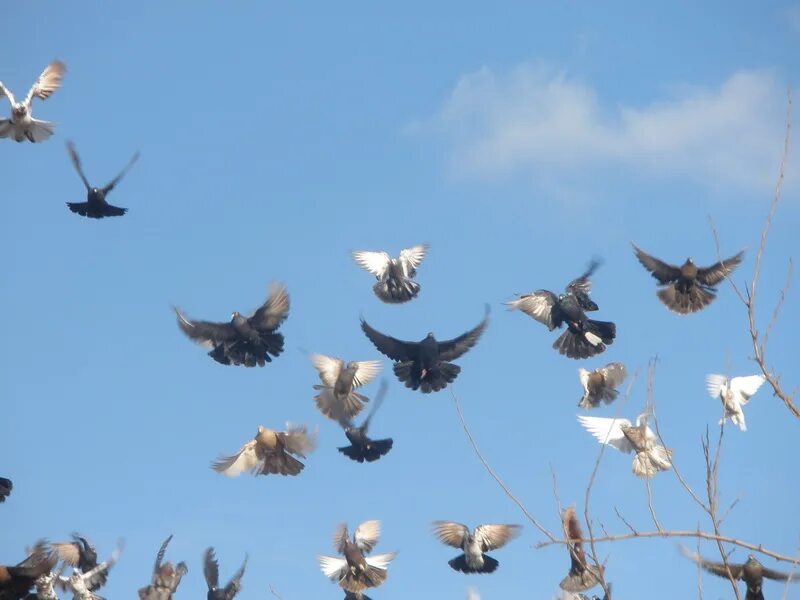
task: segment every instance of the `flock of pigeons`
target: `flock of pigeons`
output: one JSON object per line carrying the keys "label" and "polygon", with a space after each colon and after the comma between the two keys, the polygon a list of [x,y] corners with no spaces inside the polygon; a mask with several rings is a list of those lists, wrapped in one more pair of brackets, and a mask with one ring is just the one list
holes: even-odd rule
{"label": "flock of pigeons", "polygon": [[[0,567],[0,600],[56,600],[56,588],[72,593],[77,600],[94,600],[123,549],[121,543],[106,560],[98,564],[96,550],[85,538],[75,534],[72,542],[56,543],[38,542],[18,565]],[[380,360],[353,361],[312,353],[309,358],[319,375],[314,401],[321,414],[341,425],[349,444],[337,449],[348,458],[361,463],[377,461],[393,448],[392,438],[374,440],[367,435],[370,421],[385,396],[387,385],[383,380],[366,419],[358,426],[353,420],[371,400],[357,390],[373,381],[381,371]],[[278,330],[289,314],[289,294],[283,285],[272,283],[265,303],[248,316],[233,312],[228,322],[192,320],[176,307],[177,325],[189,338],[209,348],[208,356],[226,366],[263,367],[284,351],[284,337]],[[583,274],[569,283],[561,295],[542,289],[518,297],[507,303],[508,309],[521,311],[552,330],[565,328],[552,345],[560,354],[578,360],[600,355],[616,338],[616,324],[587,317],[600,307],[590,298],[591,278],[600,263],[594,260]],[[462,368],[453,362],[475,346],[488,325],[489,307],[477,326],[451,340],[439,341],[432,332],[419,342],[404,341],[377,331],[362,318],[360,327],[379,352],[393,361],[393,373],[406,387],[426,394],[441,391],[456,379]],[[284,431],[259,426],[256,435],[231,455],[218,457],[210,467],[225,476],[277,474],[296,477],[305,468],[302,461],[316,448],[316,430],[288,423]],[[318,556],[321,571],[344,589],[346,599],[367,600],[364,591],[384,584],[395,553],[371,554],[380,536],[379,520],[361,522],[351,537],[345,524],[338,525],[333,540],[338,556]],[[684,316],[704,309],[716,298],[716,287],[741,263],[744,251],[702,269],[689,258],[680,266],[669,265],[634,246],[635,256],[659,283],[658,298],[669,310]],[[632,424],[629,420],[579,415],[579,423],[602,443],[634,455],[632,473],[644,478],[670,468],[672,451],[662,446],[647,424],[647,410]],[[432,532],[443,543],[461,551],[448,565],[462,573],[493,573],[500,563],[486,553],[500,548],[522,532],[518,524],[485,524],[471,529],[457,522],[435,521]],[[402,304],[415,299],[421,291],[415,275],[428,250],[426,243],[402,250],[396,259],[385,252],[357,251],[352,254],[356,263],[375,277],[374,294],[386,304]],[[66,66],[56,60],[45,69],[20,103],[0,81],[0,97],[7,96],[12,109],[10,118],[0,120],[0,136],[18,141],[42,142],[52,136],[55,124],[32,118],[32,98],[44,100],[59,88]],[[577,596],[599,584],[599,569],[589,565],[584,553],[579,523],[572,508],[562,512],[564,530],[569,538],[570,570],[559,587]],[[724,416],[746,431],[742,408],[764,382],[762,375],[730,378],[713,373],[707,377],[707,391],[724,405]],[[610,363],[605,368],[578,371],[583,394],[577,406],[588,411],[613,402],[627,373],[622,363]],[[90,186],[73,143],[67,142],[68,154],[87,190],[87,202],[67,204],[73,213],[92,218],[123,216],[127,209],[109,205],[105,198],[138,159],[137,152],[122,171],[102,189]],[[151,583],[139,590],[140,600],[169,600],[188,570],[185,563],[162,562],[171,535],[158,550]],[[218,565],[212,547],[204,553],[204,570],[209,600],[232,600],[240,588],[247,558],[225,587],[219,587]],[[789,575],[764,568],[752,555],[744,565],[728,564],[733,577],[747,582],[747,600],[763,599],[762,578],[787,579]],[[727,578],[724,565],[690,555],[702,568]],[[13,491],[11,480],[0,477],[0,503]]]}

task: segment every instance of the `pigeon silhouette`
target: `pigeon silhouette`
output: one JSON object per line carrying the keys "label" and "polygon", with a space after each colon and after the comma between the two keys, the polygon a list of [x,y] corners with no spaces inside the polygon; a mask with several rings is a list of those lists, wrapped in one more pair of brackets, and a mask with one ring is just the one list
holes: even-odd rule
{"label": "pigeon silhouette", "polygon": [[10,138],[18,142],[22,142],[26,139],[33,143],[41,142],[51,137],[54,131],[55,123],[32,118],[32,101],[34,97],[45,100],[60,87],[61,80],[66,70],[65,64],[56,60],[47,66],[30,89],[24,101],[18,103],[9,89],[0,82],[0,98],[6,95],[11,105],[11,116],[7,119],[0,119],[0,138]]}
{"label": "pigeon silhouette", "polygon": [[574,593],[586,591],[599,583],[600,579],[597,566],[588,564],[583,547],[583,535],[574,508],[570,507],[562,511],[562,524],[570,543],[568,547],[570,558],[570,570],[560,583],[560,589]]}
{"label": "pigeon silhouette", "polygon": [[314,399],[317,407],[324,416],[339,422],[347,421],[358,414],[370,399],[354,391],[355,389],[365,385],[372,381],[379,373],[381,369],[381,364],[379,360],[367,361],[353,361],[346,363],[341,359],[318,354],[311,354],[310,358],[319,375],[322,385],[315,385],[314,389],[320,392]]}
{"label": "pigeon silhouette", "polygon": [[101,597],[93,592],[103,586],[107,580],[108,572],[116,563],[122,551],[122,542],[119,542],[117,547],[108,559],[97,565],[84,573],[80,567],[74,567],[72,574],[68,577],[59,576],[55,583],[63,590],[72,592],[74,600],[105,600]]}
{"label": "pigeon silhouette", "polygon": [[376,461],[390,451],[394,441],[390,438],[378,440],[371,439],[367,434],[370,421],[384,400],[388,386],[385,380],[383,380],[376,396],[370,413],[361,425],[357,427],[349,422],[342,423],[346,437],[350,442],[349,446],[341,447],[337,450],[351,459],[360,463]]}
{"label": "pigeon silhouette", "polygon": [[176,591],[183,577],[189,570],[184,561],[174,565],[169,561],[162,563],[166,549],[173,536],[170,534],[162,544],[158,552],[155,562],[151,584],[138,590],[139,600],[171,600],[173,595]]}
{"label": "pigeon silhouette", "polygon": [[83,172],[80,159],[73,143],[68,140],[67,145],[68,152],[74,166],[85,186],[87,191],[87,201],[80,203],[65,203],[72,212],[86,217],[98,219],[108,217],[125,215],[127,209],[108,204],[105,198],[108,194],[120,181],[131,167],[135,164],[140,154],[136,152],[125,167],[118,175],[102,188],[92,187],[89,183]]}
{"label": "pigeon silhouette", "polygon": [[574,359],[583,359],[602,353],[608,344],[612,344],[616,336],[616,325],[612,322],[596,321],[586,317],[585,311],[596,311],[599,307],[588,297],[591,289],[590,277],[599,265],[599,261],[592,261],[585,273],[568,284],[564,294],[557,296],[551,291],[542,289],[522,295],[506,304],[510,310],[520,310],[546,326],[552,331],[566,324],[567,328],[552,345],[561,354]]}
{"label": "pigeon silhouette", "polygon": [[48,574],[53,568],[57,562],[57,556],[44,540],[39,540],[25,559],[16,565],[10,566],[0,565],[0,600],[21,600],[26,597],[29,591],[39,577]]}
{"label": "pigeon silhouette", "polygon": [[346,524],[340,524],[336,529],[333,540],[335,548],[344,558],[319,555],[318,558],[322,572],[346,591],[352,594],[359,594],[368,588],[377,587],[384,583],[388,575],[388,566],[395,557],[395,552],[368,556],[378,541],[380,534],[380,521],[372,520],[361,523],[350,540]]}
{"label": "pigeon silhouette", "polygon": [[452,569],[466,574],[473,573],[492,573],[498,568],[499,562],[485,553],[502,547],[520,534],[522,529],[521,525],[501,524],[478,525],[472,532],[464,525],[456,522],[440,521],[433,521],[433,533],[444,544],[460,549],[464,552],[448,562]]}
{"label": "pigeon silhouette", "polygon": [[609,363],[606,367],[588,371],[582,368],[579,369],[579,377],[584,393],[577,406],[588,409],[598,407],[602,401],[609,405],[619,395],[616,387],[620,385],[626,376],[626,369],[622,363]]}
{"label": "pigeon silhouette", "polygon": [[11,479],[0,477],[0,504],[6,501],[7,497],[9,497],[13,488],[13,483]]}
{"label": "pigeon silhouette", "polygon": [[304,457],[316,448],[316,431],[309,436],[306,426],[297,426],[287,423],[287,431],[276,431],[260,426],[254,438],[243,445],[235,455],[221,457],[212,463],[212,469],[229,477],[235,477],[248,470],[253,476],[275,474],[296,476],[301,472],[305,465],[291,455]]}
{"label": "pigeon silhouette", "polygon": [[383,334],[374,329],[362,318],[361,325],[363,331],[381,353],[395,361],[393,369],[397,378],[409,388],[415,390],[419,389],[424,393],[440,391],[455,379],[462,368],[449,362],[463,355],[476,344],[488,325],[489,306],[487,304],[485,318],[473,329],[454,339],[440,342],[430,332],[421,342],[412,342],[402,341]]}
{"label": "pigeon silhouette", "polygon": [[[88,573],[98,566],[98,556],[95,548],[88,540],[77,533],[72,534],[73,541],[69,542],[54,543],[50,545],[57,553],[59,560],[63,561],[66,565],[79,568],[81,572]],[[106,584],[107,570],[100,570],[91,578],[91,583],[96,583],[98,586],[89,588],[92,590]]]}
{"label": "pigeon silhouette", "polygon": [[728,416],[743,432],[747,430],[744,414],[742,408],[758,390],[766,379],[761,375],[756,375],[740,377],[735,377],[729,380],[726,376],[718,374],[709,374],[706,379],[708,393],[713,398],[719,398],[722,402],[724,409],[724,415],[719,422],[721,426]]}
{"label": "pigeon silhouette", "polygon": [[247,555],[239,569],[225,586],[221,588],[219,586],[219,568],[213,547],[209,547],[204,554],[204,576],[208,587],[207,600],[233,600],[241,588],[241,582],[248,560]]}
{"label": "pigeon silhouette", "polygon": [[644,252],[634,244],[632,244],[638,260],[662,286],[657,293],[658,298],[670,311],[683,315],[697,312],[711,303],[716,298],[716,286],[740,264],[744,255],[744,249],[734,256],[704,268],[696,266],[690,257],[680,267],[666,263]]}
{"label": "pigeon silhouette", "polygon": [[407,302],[418,296],[420,289],[420,285],[412,279],[416,276],[416,269],[424,259],[428,248],[428,244],[421,244],[401,251],[398,258],[393,258],[383,251],[352,251],[353,258],[361,267],[375,276],[379,281],[372,287],[375,294],[382,302],[395,304]]}

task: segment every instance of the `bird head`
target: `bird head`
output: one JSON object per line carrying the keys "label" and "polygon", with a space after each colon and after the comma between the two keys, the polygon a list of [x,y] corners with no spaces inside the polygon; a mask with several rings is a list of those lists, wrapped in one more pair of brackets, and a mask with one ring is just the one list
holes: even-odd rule
{"label": "bird head", "polygon": [[754,554],[749,554],[747,560],[747,562],[754,562],[758,563],[759,562]]}
{"label": "bird head", "polygon": [[240,313],[237,311],[233,311],[231,314],[231,321],[235,321],[239,316],[240,318]]}
{"label": "bird head", "polygon": [[692,257],[688,257],[686,261],[687,264],[692,265],[694,264],[693,261]]}
{"label": "bird head", "polygon": [[92,187],[94,188],[91,188],[91,193],[94,194],[99,194],[100,192],[99,188],[96,187]]}
{"label": "bird head", "polygon": [[14,105],[12,109],[13,116],[19,117],[24,116],[27,111],[24,103],[21,102]]}
{"label": "bird head", "polygon": [[428,339],[433,339],[434,337],[434,336],[433,332],[428,332],[427,336],[425,337]]}

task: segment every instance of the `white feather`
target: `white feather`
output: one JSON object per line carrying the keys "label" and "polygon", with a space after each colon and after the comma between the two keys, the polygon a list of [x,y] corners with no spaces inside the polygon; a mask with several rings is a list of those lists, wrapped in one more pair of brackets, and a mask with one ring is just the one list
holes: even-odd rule
{"label": "white feather", "polygon": [[353,251],[352,255],[355,261],[364,269],[368,271],[380,279],[384,275],[390,263],[391,259],[389,255],[385,252],[361,251]]}
{"label": "white feather", "polygon": [[337,581],[342,578],[343,571],[347,569],[347,562],[344,558],[326,556],[324,555],[318,555],[318,559],[320,564],[320,567],[325,576]]}
{"label": "white feather", "polygon": [[367,564],[373,567],[381,569],[387,569],[389,565],[396,555],[396,552],[390,552],[388,553],[380,554],[368,556],[365,557]]}
{"label": "white feather", "polygon": [[629,427],[633,426],[628,419],[594,417],[582,415],[578,415],[578,419],[582,426],[588,431],[601,443],[607,444],[623,452],[628,453],[632,451],[633,447],[624,435],[621,428],[624,426]]}

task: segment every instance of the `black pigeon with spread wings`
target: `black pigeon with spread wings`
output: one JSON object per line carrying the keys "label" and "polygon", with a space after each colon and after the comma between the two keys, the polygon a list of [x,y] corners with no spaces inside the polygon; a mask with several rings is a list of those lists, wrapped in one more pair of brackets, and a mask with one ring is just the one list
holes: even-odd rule
{"label": "black pigeon with spread wings", "polygon": [[734,256],[716,263],[708,267],[698,267],[689,257],[680,267],[666,263],[644,252],[634,244],[632,244],[638,260],[662,286],[657,293],[658,298],[670,311],[683,315],[697,312],[711,303],[716,297],[716,286],[732,272],[742,261],[744,254],[744,249]]}
{"label": "black pigeon with spread wings", "polygon": [[106,197],[139,158],[139,152],[135,153],[123,170],[113,179],[103,187],[99,188],[91,186],[83,172],[79,156],[72,142],[67,142],[67,148],[74,167],[78,173],[87,190],[87,201],[80,203],[65,203],[72,212],[86,217],[98,219],[107,217],[122,216],[127,212],[127,208],[123,208],[107,204]]}
{"label": "black pigeon with spread wings", "polygon": [[276,331],[288,316],[289,308],[289,296],[284,286],[273,283],[270,287],[268,297],[264,304],[251,315],[246,317],[237,312],[233,312],[230,323],[222,323],[191,320],[176,308],[178,326],[191,339],[211,349],[208,354],[216,361],[225,365],[241,365],[248,367],[263,366],[282,353],[284,346],[284,336]]}
{"label": "black pigeon with spread wings", "polygon": [[387,381],[383,380],[375,397],[373,405],[369,415],[360,426],[356,427],[350,422],[341,422],[346,436],[350,442],[349,446],[336,448],[340,452],[351,459],[360,463],[366,462],[374,462],[389,452],[393,445],[393,440],[389,438],[378,440],[371,439],[367,434],[370,421],[384,399],[388,388]]}
{"label": "black pigeon with spread wings", "polygon": [[239,569],[225,586],[221,588],[219,586],[219,568],[213,547],[209,547],[204,554],[204,576],[208,587],[207,600],[232,600],[241,589],[241,580],[245,571],[248,559],[246,555],[243,563]]}
{"label": "black pigeon with spread wings", "polygon": [[402,341],[383,334],[369,326],[362,317],[361,328],[379,351],[395,362],[393,369],[397,378],[409,388],[427,393],[439,391],[455,380],[461,369],[458,365],[448,362],[463,355],[475,345],[488,325],[489,306],[487,305],[485,318],[473,329],[454,339],[439,342],[431,332],[421,342],[412,342]]}
{"label": "black pigeon with spread wings", "polygon": [[591,288],[590,277],[599,265],[599,261],[592,261],[585,273],[568,284],[563,294],[557,296],[551,291],[542,289],[523,295],[507,304],[510,310],[520,310],[546,326],[552,331],[566,324],[568,329],[554,342],[553,347],[561,354],[574,359],[583,359],[602,353],[608,345],[612,344],[616,336],[616,325],[612,322],[598,321],[587,318],[585,312],[598,310],[598,305],[589,298]]}

